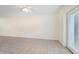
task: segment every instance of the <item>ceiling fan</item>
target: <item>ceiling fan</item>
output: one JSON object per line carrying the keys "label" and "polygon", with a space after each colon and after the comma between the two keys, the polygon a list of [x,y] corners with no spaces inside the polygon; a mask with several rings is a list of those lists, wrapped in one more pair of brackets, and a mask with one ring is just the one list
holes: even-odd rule
{"label": "ceiling fan", "polygon": [[19,6],[18,6],[21,10],[22,11],[27,13],[31,13],[32,11],[32,6],[28,5],[21,5]]}

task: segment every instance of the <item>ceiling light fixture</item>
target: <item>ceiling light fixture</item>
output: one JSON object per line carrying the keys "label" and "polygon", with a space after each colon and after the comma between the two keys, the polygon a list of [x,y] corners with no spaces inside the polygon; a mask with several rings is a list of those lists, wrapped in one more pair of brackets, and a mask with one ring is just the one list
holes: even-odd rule
{"label": "ceiling light fixture", "polygon": [[26,8],[23,8],[22,11],[24,12],[28,12],[30,11]]}
{"label": "ceiling light fixture", "polygon": [[27,12],[27,13],[31,12],[32,8],[31,10],[31,6],[25,6],[21,8],[23,12]]}

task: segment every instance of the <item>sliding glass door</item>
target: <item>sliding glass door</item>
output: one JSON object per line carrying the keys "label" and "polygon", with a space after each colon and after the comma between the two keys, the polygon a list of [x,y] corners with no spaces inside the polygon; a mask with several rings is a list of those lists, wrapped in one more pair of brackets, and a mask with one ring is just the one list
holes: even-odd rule
{"label": "sliding glass door", "polygon": [[68,30],[67,31],[68,35],[67,33],[68,36],[67,45],[68,43],[67,47],[74,53],[79,53],[79,8],[76,8],[74,9],[69,12],[68,11],[67,17],[68,15],[67,19],[68,17],[67,21],[68,19],[67,24],[68,25],[67,28]]}
{"label": "sliding glass door", "polygon": [[79,53],[79,13],[77,13],[75,17],[75,47]]}

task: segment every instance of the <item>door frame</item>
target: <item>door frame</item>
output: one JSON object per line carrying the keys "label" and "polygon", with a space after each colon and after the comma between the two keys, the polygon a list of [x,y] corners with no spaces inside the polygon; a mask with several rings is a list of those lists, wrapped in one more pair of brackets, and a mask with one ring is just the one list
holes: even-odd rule
{"label": "door frame", "polygon": [[68,29],[69,23],[68,25],[69,21],[69,18],[68,20],[69,16],[70,15],[71,15],[77,11],[79,10],[79,6],[77,6],[71,10],[67,12],[66,17],[66,33],[67,31],[66,36],[67,38],[66,43],[66,47],[73,53],[79,53],[77,52],[76,51],[76,50],[70,47],[69,46],[69,42],[68,44],[69,41],[69,37],[68,39],[69,35],[69,32],[68,34],[69,27]]}

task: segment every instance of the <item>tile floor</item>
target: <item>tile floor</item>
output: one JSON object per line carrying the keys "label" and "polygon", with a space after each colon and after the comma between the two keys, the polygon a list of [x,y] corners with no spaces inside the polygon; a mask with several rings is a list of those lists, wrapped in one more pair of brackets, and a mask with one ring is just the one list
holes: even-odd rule
{"label": "tile floor", "polygon": [[0,39],[0,54],[71,54],[71,52],[60,44],[57,40],[51,40],[37,39],[24,38],[14,37],[7,37],[1,36]]}

